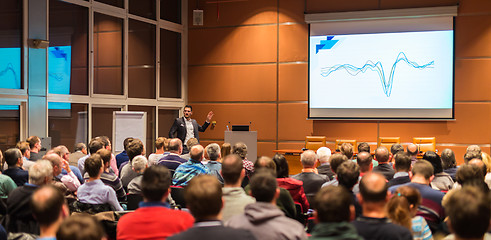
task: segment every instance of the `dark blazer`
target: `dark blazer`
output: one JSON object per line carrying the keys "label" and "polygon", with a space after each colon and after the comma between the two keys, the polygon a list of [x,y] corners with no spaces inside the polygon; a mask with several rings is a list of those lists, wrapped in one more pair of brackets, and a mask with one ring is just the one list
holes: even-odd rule
{"label": "dark blazer", "polygon": [[382,163],[384,164],[380,164],[372,169],[373,172],[378,172],[384,175],[387,180],[390,181],[395,173],[395,171],[390,164],[386,163]]}
{"label": "dark blazer", "polygon": [[319,190],[324,183],[328,180],[326,176],[325,175],[321,175],[310,172],[303,172],[292,176],[292,178],[302,181],[303,183],[304,190],[306,195],[313,194],[315,195]]}
{"label": "dark blazer", "polygon": [[[170,138],[174,138],[174,136],[177,132],[177,138],[178,138],[185,144],[184,140],[185,140],[187,131],[185,122],[184,117],[180,117],[182,118],[176,118],[172,126],[169,131],[169,136]],[[199,132],[203,132],[206,130],[210,123],[206,122],[201,126],[199,125],[195,119],[191,119],[194,130],[194,136],[198,141],[199,143]]]}
{"label": "dark blazer", "polygon": [[318,173],[318,174],[327,176],[328,177],[328,181],[334,179],[334,175],[335,175],[331,168],[329,164],[325,165],[321,165],[317,167]]}
{"label": "dark blazer", "polygon": [[18,187],[22,186],[26,183],[28,182],[28,171],[24,170],[19,167],[11,167],[13,168],[9,168],[3,171],[3,174],[8,176],[15,182]]}
{"label": "dark blazer", "polygon": [[411,181],[409,177],[410,176],[401,176],[403,177],[398,177],[391,179],[388,183],[388,187],[395,186],[395,185],[399,185],[407,183]]}

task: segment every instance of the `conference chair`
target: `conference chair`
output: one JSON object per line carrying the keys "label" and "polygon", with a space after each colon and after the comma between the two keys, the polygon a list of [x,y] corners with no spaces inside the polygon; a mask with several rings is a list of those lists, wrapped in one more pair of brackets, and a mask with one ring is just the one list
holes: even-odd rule
{"label": "conference chair", "polygon": [[390,151],[391,146],[394,144],[400,144],[400,137],[380,137],[378,138],[377,147],[384,146]]}
{"label": "conference chair", "polygon": [[305,148],[311,150],[317,151],[320,147],[325,147],[326,145],[326,137],[324,136],[306,136],[305,141]]}
{"label": "conference chair", "polygon": [[335,149],[338,150],[339,150],[340,146],[344,143],[348,143],[352,144],[354,149],[357,149],[357,140],[349,140],[343,139],[345,140],[336,140]]}
{"label": "conference chair", "polygon": [[423,153],[427,151],[435,151],[436,149],[436,138],[434,137],[413,137],[413,143],[417,145],[420,152]]}

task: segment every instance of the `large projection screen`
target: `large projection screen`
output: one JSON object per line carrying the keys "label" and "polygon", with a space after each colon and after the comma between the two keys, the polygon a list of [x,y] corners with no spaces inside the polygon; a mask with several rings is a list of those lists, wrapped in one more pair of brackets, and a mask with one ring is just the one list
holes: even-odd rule
{"label": "large projection screen", "polygon": [[371,19],[342,21],[333,21],[310,23],[309,50],[309,119],[427,119],[445,120],[454,118],[454,36],[452,16],[427,16],[429,17]]}

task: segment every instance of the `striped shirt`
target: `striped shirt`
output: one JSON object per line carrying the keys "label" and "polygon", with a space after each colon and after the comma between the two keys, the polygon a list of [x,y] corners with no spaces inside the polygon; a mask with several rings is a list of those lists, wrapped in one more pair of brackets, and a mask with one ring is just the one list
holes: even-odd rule
{"label": "striped shirt", "polygon": [[428,240],[433,239],[432,237],[432,233],[428,225],[423,217],[419,216],[415,216],[412,220],[412,229],[413,239],[416,240]]}

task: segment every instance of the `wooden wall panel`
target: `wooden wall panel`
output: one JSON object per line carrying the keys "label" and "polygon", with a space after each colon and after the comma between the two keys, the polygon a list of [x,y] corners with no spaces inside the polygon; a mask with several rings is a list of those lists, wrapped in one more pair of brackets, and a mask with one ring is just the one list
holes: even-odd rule
{"label": "wooden wall panel", "polygon": [[456,103],[455,106],[456,121],[418,122],[389,122],[380,124],[380,136],[400,136],[402,142],[411,142],[413,137],[421,136],[436,137],[437,143],[477,144],[485,144],[489,143],[491,134],[491,127],[488,120],[491,119],[491,103]]}
{"label": "wooden wall panel", "polygon": [[258,157],[262,156],[266,156],[270,157],[274,156],[273,151],[274,150],[276,149],[276,144],[273,142],[258,142],[258,147],[257,151]]}
{"label": "wooden wall panel", "polygon": [[291,25],[281,25],[280,28],[279,35],[280,39],[279,44],[279,56],[280,62],[302,61],[308,61],[308,24],[293,24]]}
{"label": "wooden wall panel", "polygon": [[188,98],[190,102],[241,101],[276,101],[276,64],[269,64],[267,65],[238,65],[232,66],[228,65],[222,66],[192,66],[188,68],[188,83],[189,85]]}
{"label": "wooden wall panel", "polygon": [[307,82],[308,76],[308,63],[303,63],[301,64],[280,64],[279,69],[279,101],[308,101],[308,86]]}
{"label": "wooden wall panel", "polygon": [[259,62],[272,62],[276,61],[276,35],[276,26],[266,25],[268,26],[255,26],[231,28],[195,29],[189,29],[189,65],[206,64],[242,63]]}
{"label": "wooden wall panel", "polygon": [[491,13],[491,1],[487,0],[461,0],[459,6],[459,14],[464,14],[471,13],[469,14],[484,13]]}
{"label": "wooden wall panel", "polygon": [[457,59],[455,63],[455,101],[480,101],[484,100],[491,101],[491,84],[487,84],[491,81],[491,59]]}
{"label": "wooden wall panel", "polygon": [[278,145],[278,149],[289,149],[300,150],[305,147],[305,143],[304,141],[300,142],[282,142],[280,141]]}
{"label": "wooden wall panel", "polygon": [[455,29],[456,29],[455,47],[456,51],[455,54],[457,58],[464,57],[482,57],[491,56],[491,36],[490,26],[491,20],[491,14],[486,16],[459,16],[457,17]]}
{"label": "wooden wall panel", "polygon": [[308,107],[306,103],[280,103],[279,106],[278,129],[278,140],[299,140],[301,141],[305,139],[305,136],[312,135],[313,129],[313,120],[306,120],[307,109]]}
{"label": "wooden wall panel", "polygon": [[319,136],[326,136],[328,141],[333,141],[333,142],[337,139],[355,139],[360,142],[361,141],[372,142],[376,141],[377,137],[377,123],[372,121],[365,122],[361,121],[343,121],[315,120],[313,123],[313,131],[314,135]]}
{"label": "wooden wall panel", "polygon": [[371,10],[376,10],[379,6],[379,0],[346,0],[342,1],[334,0],[306,0],[306,13],[316,13],[337,12],[354,11]]}
{"label": "wooden wall panel", "polygon": [[380,3],[380,8],[383,9],[409,8],[429,7],[448,6],[454,5],[458,5],[459,1],[460,0],[413,0],[409,1],[405,0],[381,0]]}
{"label": "wooden wall panel", "polygon": [[244,103],[236,104],[232,103],[226,104],[215,104],[197,103],[195,104],[191,103],[193,106],[193,117],[197,120],[199,124],[203,124],[209,111],[213,111],[215,115],[212,119],[218,123],[213,131],[209,129],[205,132],[200,134],[200,138],[207,139],[214,139],[223,140],[224,136],[224,132],[229,121],[231,125],[249,124],[252,121],[250,129],[258,132],[258,140],[274,140],[276,137],[276,109],[275,104],[250,104]]}
{"label": "wooden wall panel", "polygon": [[[199,0],[199,9],[202,9],[204,14],[204,22],[203,27],[229,26],[233,26],[255,24],[261,24],[276,23],[277,19],[277,0],[252,0],[244,1],[226,2],[218,4],[214,3],[208,3],[208,0]],[[192,26],[193,20],[192,18],[194,9],[197,9],[196,1],[189,1],[188,22],[190,23],[190,27],[202,27],[200,26]]]}
{"label": "wooden wall panel", "polygon": [[303,23],[304,21],[305,1],[299,0],[283,0],[279,1],[279,21],[280,23],[289,22],[294,22]]}

